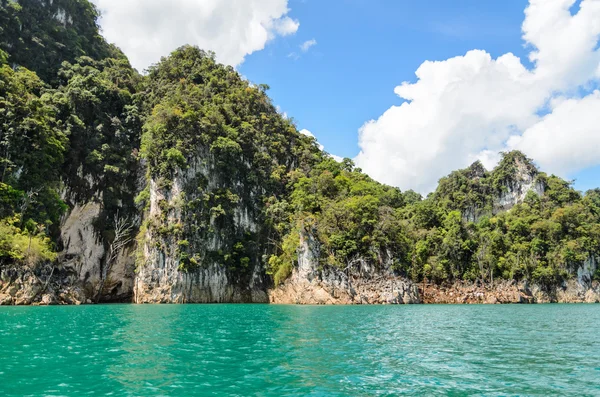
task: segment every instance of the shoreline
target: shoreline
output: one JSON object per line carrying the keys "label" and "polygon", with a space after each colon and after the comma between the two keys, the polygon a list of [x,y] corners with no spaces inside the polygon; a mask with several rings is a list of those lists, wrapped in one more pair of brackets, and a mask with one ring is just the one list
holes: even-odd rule
{"label": "shoreline", "polygon": [[581,279],[573,279],[552,287],[543,287],[533,283],[510,281],[497,281],[492,285],[461,281],[447,284],[415,283],[402,277],[386,274],[354,276],[335,271],[322,271],[309,276],[296,272],[281,285],[270,289],[240,290],[244,293],[213,294],[210,288],[204,293],[200,290],[188,291],[175,288],[161,289],[159,294],[136,294],[135,290],[123,295],[102,294],[100,301],[96,303],[97,290],[85,287],[79,283],[66,283],[60,276],[49,282],[44,282],[30,272],[19,272],[18,276],[0,278],[0,306],[36,306],[114,304],[154,304],[221,303],[244,304],[249,303],[311,305],[366,305],[415,304],[530,304],[553,303],[600,303],[600,282]]}
{"label": "shoreline", "polygon": [[160,306],[183,305],[241,305],[239,306],[250,305],[281,306],[296,306],[300,307],[305,306],[314,306],[318,307],[339,306],[355,307],[364,306],[406,306],[415,305],[419,306],[423,305],[428,306],[432,305],[445,306],[466,306],[475,305],[488,306],[513,305],[517,306],[526,305],[592,305],[600,303],[600,302],[592,302],[578,301],[574,302],[558,301],[549,301],[547,302],[539,302],[525,303],[515,302],[497,303],[475,302],[462,303],[448,302],[426,302],[402,304],[384,303],[337,303],[331,304],[309,303],[283,303],[261,302],[193,302],[179,303],[175,302],[157,303],[114,302],[84,303],[74,304],[76,303],[66,303],[44,304],[37,302],[29,304],[10,305],[2,304],[0,308],[33,307],[67,307],[90,306],[117,306],[121,305],[134,306]]}

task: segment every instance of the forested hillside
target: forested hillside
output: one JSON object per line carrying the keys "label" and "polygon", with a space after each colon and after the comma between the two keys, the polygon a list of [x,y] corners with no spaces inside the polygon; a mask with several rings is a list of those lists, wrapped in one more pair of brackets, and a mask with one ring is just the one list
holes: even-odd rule
{"label": "forested hillside", "polygon": [[[0,0],[0,268],[59,268],[69,259],[63,252],[73,233],[64,233],[66,223],[73,224],[74,209],[93,203],[100,209],[93,216],[93,240],[103,248],[97,269],[100,286],[90,284],[89,274],[80,280],[98,297],[112,293],[103,290],[116,257],[126,248],[136,257],[136,272],[149,283],[157,283],[156,269],[174,266],[173,273],[197,274],[213,265],[224,270],[225,284],[246,285],[260,279],[265,288],[282,283],[295,271],[301,242],[309,238],[316,246],[318,266],[349,270],[360,263],[376,268],[390,266],[396,274],[416,281],[447,282],[466,280],[492,284],[494,280],[528,280],[545,285],[557,285],[577,275],[577,270],[600,255],[600,188],[580,194],[567,181],[539,171],[533,161],[520,152],[505,153],[497,167],[487,171],[479,162],[440,179],[437,190],[424,198],[412,191],[403,192],[370,179],[348,159],[338,162],[319,149],[314,139],[301,135],[292,120],[279,113],[267,95],[268,87],[247,82],[233,68],[216,63],[214,55],[188,45],[177,50],[142,75],[132,68],[124,55],[99,35],[96,9],[88,0],[20,1]],[[160,286],[175,276],[169,272]]]}

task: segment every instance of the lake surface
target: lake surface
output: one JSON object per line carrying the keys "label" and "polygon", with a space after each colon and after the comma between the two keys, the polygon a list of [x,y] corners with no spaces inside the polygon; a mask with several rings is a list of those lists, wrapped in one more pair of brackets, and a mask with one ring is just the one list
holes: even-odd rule
{"label": "lake surface", "polygon": [[453,306],[449,305],[371,306],[175,305],[161,306],[115,305],[60,307],[0,307],[0,396],[208,396],[212,395],[263,396],[304,395],[318,396],[471,395],[600,396],[600,305],[561,305]]}

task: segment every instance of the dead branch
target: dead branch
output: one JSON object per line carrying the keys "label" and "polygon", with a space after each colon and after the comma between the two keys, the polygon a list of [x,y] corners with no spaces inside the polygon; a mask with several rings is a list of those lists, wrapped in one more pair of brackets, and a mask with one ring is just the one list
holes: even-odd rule
{"label": "dead branch", "polygon": [[113,218],[114,228],[114,238],[109,246],[108,253],[101,275],[101,282],[96,297],[96,303],[99,302],[104,286],[113,265],[121,252],[132,240],[132,233],[133,225],[129,218],[130,217],[121,217],[118,210]]}

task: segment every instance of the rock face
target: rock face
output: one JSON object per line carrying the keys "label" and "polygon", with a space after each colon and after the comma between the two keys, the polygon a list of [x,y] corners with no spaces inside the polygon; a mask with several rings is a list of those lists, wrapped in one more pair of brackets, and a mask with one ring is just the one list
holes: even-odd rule
{"label": "rock face", "polygon": [[505,281],[497,282],[492,285],[478,285],[471,283],[459,283],[443,286],[428,284],[420,284],[419,288],[423,303],[596,303],[600,302],[600,283],[592,280],[592,275],[597,270],[598,258],[590,256],[579,270],[577,278],[552,288],[546,288],[542,286],[525,282],[517,283],[513,281]]}
{"label": "rock face", "polygon": [[423,303],[445,304],[484,303],[492,304],[499,303],[533,303],[534,299],[531,293],[528,289],[514,283],[505,282],[498,283],[493,286],[488,285],[484,286],[466,283],[458,283],[447,286],[443,286],[432,284],[420,284],[419,289],[423,299]]}
{"label": "rock face", "polygon": [[[236,303],[246,303],[250,302],[282,304],[411,304],[415,303],[438,304],[492,304],[525,303],[600,303],[600,284],[585,277],[572,280],[560,286],[550,289],[533,284],[504,281],[489,286],[463,282],[450,285],[417,284],[396,275],[389,269],[375,269],[368,266],[362,261],[357,261],[351,269],[346,272],[330,266],[318,267],[310,239],[305,239],[301,245],[299,255],[301,266],[295,269],[291,277],[278,287],[268,290],[264,286],[264,276],[257,272],[249,288],[238,287],[228,276],[226,271],[217,265],[190,273],[168,270],[166,265],[151,272],[147,269],[141,274],[147,278],[135,277],[135,303],[142,303]],[[18,268],[4,268],[0,273],[0,305],[40,305],[92,303],[93,295],[83,290],[79,273],[71,266],[45,267],[36,273],[28,269]],[[587,262],[588,271],[593,271],[598,259],[590,258]]]}
{"label": "rock face", "polygon": [[257,284],[252,283],[246,288],[237,285],[229,276],[225,268],[216,264],[187,273],[178,271],[177,263],[170,258],[159,254],[158,258],[147,256],[152,262],[141,270],[135,280],[134,303],[266,303],[268,299],[265,291],[259,287],[262,281],[257,274],[256,278]]}
{"label": "rock face", "polygon": [[80,287],[78,280],[77,274],[60,266],[56,267],[50,266],[41,269],[37,269],[35,272],[28,268],[18,267],[13,267],[3,268],[0,272],[0,305],[39,305],[62,304],[80,304],[86,302],[86,295]]}
{"label": "rock face", "polygon": [[385,263],[378,269],[368,266],[366,262],[358,259],[346,272],[330,265],[319,268],[318,259],[318,252],[319,248],[312,235],[302,233],[300,241],[300,246],[298,252],[298,267],[293,272],[292,276],[281,285],[269,291],[269,302],[279,304],[403,304],[420,303],[418,287],[410,281],[394,275],[389,263]]}
{"label": "rock face", "polygon": [[428,284],[419,284],[419,290],[423,303],[448,304],[476,304],[480,303],[491,304],[522,303],[600,303],[600,283],[596,282],[588,286],[582,285],[575,280],[571,280],[563,285],[549,290],[538,285],[530,285],[526,283],[519,283],[506,281],[484,286],[471,283],[459,283],[443,286]]}
{"label": "rock face", "polygon": [[61,267],[75,275],[80,286],[88,299],[96,300],[101,284],[103,289],[99,299],[104,302],[118,302],[131,301],[135,268],[133,247],[129,247],[120,254],[112,265],[103,284],[101,282],[107,251],[104,243],[94,227],[94,223],[101,214],[101,206],[96,200],[82,204],[76,204],[72,210],[64,217],[61,229],[61,237],[64,247],[60,255]]}
{"label": "rock face", "polygon": [[[248,260],[248,269],[240,275],[228,271],[222,256],[216,256],[219,252],[232,250],[228,245],[237,236],[255,235],[258,229],[252,207],[242,200],[233,203],[231,218],[220,220],[207,207],[198,207],[192,215],[181,203],[184,194],[188,202],[194,202],[223,187],[223,183],[215,176],[211,156],[203,151],[200,156],[185,170],[181,170],[169,188],[160,188],[157,180],[150,180],[150,206],[148,216],[150,226],[143,230],[140,242],[141,253],[134,285],[134,302],[139,303],[167,303],[268,302],[264,269],[258,259]],[[158,235],[157,230],[172,225],[182,228],[168,235]],[[229,187],[237,196],[248,195],[241,183]],[[191,229],[184,226],[201,224],[204,220],[209,224]]]}
{"label": "rock face", "polygon": [[372,275],[368,276],[355,274],[349,276],[337,269],[329,267],[317,272],[311,281],[302,278],[296,273],[281,286],[275,288],[269,292],[269,302],[277,304],[407,304],[420,303],[418,288],[410,281],[390,274],[386,275]]}
{"label": "rock face", "polygon": [[61,304],[77,304],[89,302],[131,302],[135,275],[135,247],[131,244],[119,254],[107,273],[104,283],[101,282],[107,254],[104,242],[95,229],[94,225],[101,213],[101,204],[94,200],[83,204],[75,204],[69,213],[64,216],[61,222],[61,239],[63,246],[56,264],[50,264],[34,269],[24,266],[3,267],[0,271],[0,305]]}
{"label": "rock face", "polygon": [[105,254],[105,248],[96,232],[93,224],[95,220],[99,215],[101,210],[100,204],[95,202],[91,202],[81,205],[77,204],[63,220],[61,231],[61,237],[64,247],[62,254],[63,264],[78,274],[83,284],[88,286],[91,293],[95,285],[99,282],[100,273],[99,268],[100,264]]}
{"label": "rock face", "polygon": [[503,185],[503,190],[494,203],[495,210],[496,212],[508,210],[519,203],[523,202],[528,192],[532,191],[539,196],[544,195],[544,186],[542,182],[537,179],[538,172],[528,164],[522,160],[517,158],[515,161],[515,165],[516,171],[510,180]]}
{"label": "rock face", "polygon": [[269,291],[269,302],[279,304],[404,304],[417,303],[440,304],[497,304],[522,303],[600,303],[600,283],[592,281],[592,275],[597,270],[598,259],[591,256],[579,270],[579,277],[560,286],[548,289],[541,286],[524,282],[505,281],[497,282],[492,285],[480,285],[473,283],[461,282],[449,285],[425,284],[416,284],[406,279],[396,276],[389,266],[384,265],[380,270],[368,266],[365,261],[358,260],[347,272],[331,266],[318,267],[318,245],[311,236],[303,233],[298,254],[298,266],[293,272],[292,276],[281,285]]}
{"label": "rock face", "polygon": [[[345,270],[319,263],[319,244],[310,233],[301,233],[297,265],[293,270],[291,277],[278,287],[272,289],[262,261],[256,256],[249,262],[247,272],[232,273],[222,261],[210,257],[211,253],[232,250],[227,246],[226,235],[256,235],[260,232],[251,202],[239,200],[234,206],[224,227],[214,215],[209,217],[210,228],[217,232],[160,235],[143,227],[137,244],[130,244],[118,256],[107,275],[100,298],[100,302],[173,303],[214,303],[218,302],[296,304],[399,304],[422,303],[497,303],[600,302],[600,284],[591,280],[598,267],[599,259],[591,255],[577,271],[577,278],[550,290],[526,283],[502,282],[486,286],[464,283],[445,285],[416,284],[395,274],[388,259],[375,268],[359,257]],[[63,246],[58,265],[33,271],[27,268],[3,268],[0,277],[0,305],[59,304],[75,304],[96,302],[107,255],[107,246],[93,227],[103,208],[97,199],[84,203],[75,204],[62,220],[61,235]],[[187,199],[192,200],[220,187],[220,181],[214,177],[210,157],[196,159],[193,165],[181,173],[168,188],[160,188],[157,180],[150,180],[150,199],[146,219],[156,225],[181,225],[190,222],[190,216],[180,204],[180,197],[201,179],[206,183],[196,196],[188,194]],[[521,182],[509,186],[499,202],[504,208],[522,200],[529,190],[543,195],[543,188],[535,180],[535,176],[524,169],[516,176]],[[201,263],[190,269],[182,269],[181,242],[184,236],[193,248],[193,254]],[[248,194],[240,182],[232,190],[238,195]]]}

